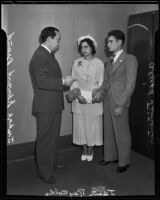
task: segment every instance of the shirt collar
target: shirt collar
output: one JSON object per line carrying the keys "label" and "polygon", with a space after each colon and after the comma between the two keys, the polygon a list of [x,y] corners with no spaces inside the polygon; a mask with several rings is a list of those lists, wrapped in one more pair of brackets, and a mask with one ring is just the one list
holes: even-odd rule
{"label": "shirt collar", "polygon": [[117,50],[115,57],[114,56],[114,61],[117,60],[120,55],[123,51],[123,49],[122,49],[118,51]]}
{"label": "shirt collar", "polygon": [[43,44],[40,45],[42,46],[48,51],[49,51],[50,54],[51,52],[51,51],[48,47]]}

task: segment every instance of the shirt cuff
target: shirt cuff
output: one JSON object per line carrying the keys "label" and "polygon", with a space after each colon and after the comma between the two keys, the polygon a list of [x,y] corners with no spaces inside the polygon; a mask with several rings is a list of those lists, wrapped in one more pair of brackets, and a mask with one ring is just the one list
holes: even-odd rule
{"label": "shirt cuff", "polygon": [[62,83],[64,86],[64,79],[62,77]]}

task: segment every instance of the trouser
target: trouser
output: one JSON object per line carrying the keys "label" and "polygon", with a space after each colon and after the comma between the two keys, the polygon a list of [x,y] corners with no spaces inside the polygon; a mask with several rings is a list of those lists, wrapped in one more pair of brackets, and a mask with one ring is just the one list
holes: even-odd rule
{"label": "trouser", "polygon": [[62,114],[60,113],[52,114],[36,113],[35,116],[36,116],[37,124],[37,134],[35,150],[36,156],[36,161],[37,165],[38,173],[41,177],[47,178],[51,176],[54,176],[54,172],[57,162],[58,145],[59,141],[60,132],[61,122],[61,118]]}
{"label": "trouser", "polygon": [[118,117],[114,117],[113,114],[116,107],[116,105],[112,96],[111,91],[109,91],[105,98],[104,103],[104,160],[109,161],[113,161],[118,159],[118,162],[119,166],[123,166],[129,164],[130,160],[131,146],[131,138],[129,126],[128,115],[128,108],[125,108],[122,114]]}

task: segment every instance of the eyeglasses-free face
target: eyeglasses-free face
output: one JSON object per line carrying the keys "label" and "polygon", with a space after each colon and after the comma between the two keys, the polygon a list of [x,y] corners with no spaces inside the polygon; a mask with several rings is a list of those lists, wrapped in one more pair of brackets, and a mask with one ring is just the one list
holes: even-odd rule
{"label": "eyeglasses-free face", "polygon": [[109,38],[108,36],[107,44],[109,51],[114,51],[114,52],[118,51],[121,47],[122,41],[121,40],[117,40],[114,36],[110,36]]}
{"label": "eyeglasses-free face", "polygon": [[82,42],[81,45],[81,54],[84,56],[92,55],[92,50],[90,46],[89,46],[87,42]]}

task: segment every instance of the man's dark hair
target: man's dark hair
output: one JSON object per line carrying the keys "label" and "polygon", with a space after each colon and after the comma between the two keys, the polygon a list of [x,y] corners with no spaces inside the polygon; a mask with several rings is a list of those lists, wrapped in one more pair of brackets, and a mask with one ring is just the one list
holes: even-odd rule
{"label": "man's dark hair", "polygon": [[88,42],[86,43],[90,46],[92,55],[96,54],[96,51],[95,46],[92,40],[88,38],[84,38],[86,39],[81,40],[79,45],[78,46],[78,51],[81,55],[81,44],[84,42]]}
{"label": "man's dark hair", "polygon": [[60,32],[59,31],[57,28],[53,27],[48,27],[44,28],[41,32],[40,37],[39,35],[39,40],[40,44],[44,43],[50,35],[51,38],[54,38],[56,36],[56,32]]}
{"label": "man's dark hair", "polygon": [[113,30],[109,32],[107,38],[111,36],[113,36],[117,39],[115,40],[121,40],[122,42],[122,46],[125,42],[125,37],[124,33],[120,30]]}

